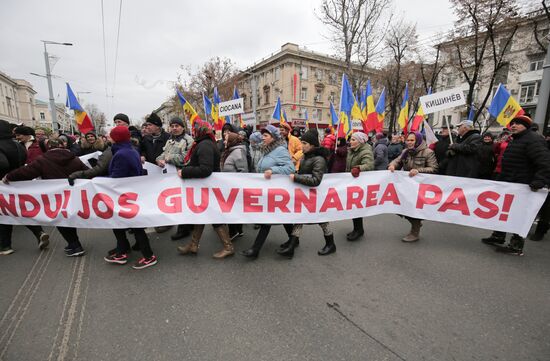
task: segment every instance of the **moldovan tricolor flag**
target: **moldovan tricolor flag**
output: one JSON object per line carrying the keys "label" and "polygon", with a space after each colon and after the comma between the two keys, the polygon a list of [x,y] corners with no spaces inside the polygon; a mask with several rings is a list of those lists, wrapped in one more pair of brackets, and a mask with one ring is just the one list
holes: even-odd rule
{"label": "moldovan tricolor flag", "polygon": [[[412,123],[410,130],[411,132],[415,132],[420,130],[421,125],[424,125],[423,121],[424,121],[426,117],[421,104],[420,103],[416,114],[413,118]],[[428,91],[429,96],[432,92],[431,86]]]}
{"label": "moldovan tricolor flag", "polygon": [[489,108],[490,115],[496,118],[497,122],[503,126],[507,126],[514,117],[524,114],[524,111],[519,104],[511,95],[507,89],[501,84],[500,84],[496,92]]}
{"label": "moldovan tricolor flag", "polygon": [[384,126],[385,114],[385,89],[384,87],[377,102],[376,107],[376,111],[378,123],[377,124],[376,131],[378,132],[382,132]]}
{"label": "moldovan tricolor flag", "polygon": [[330,106],[331,122],[330,128],[331,130],[331,134],[333,134],[334,133],[334,129],[338,126],[339,121],[338,116],[335,110],[334,106],[332,102],[330,102]]}
{"label": "moldovan tricolor flag", "polygon": [[67,89],[67,95],[66,106],[74,111],[75,120],[80,133],[85,134],[95,129],[89,116],[84,110],[79,103],[70,86],[69,83],[66,83]]}
{"label": "moldovan tricolor flag", "polygon": [[191,122],[191,127],[194,127],[194,124],[196,120],[201,120],[197,113],[190,103],[184,98],[183,94],[181,94],[177,89],[177,94],[181,104],[183,107],[184,112],[189,118],[190,124]]}
{"label": "moldovan tricolor flag", "polygon": [[409,111],[408,96],[408,84],[407,82],[400,111],[398,119],[398,123],[400,127],[406,135],[408,132],[408,115]]}
{"label": "moldovan tricolor flag", "polygon": [[338,131],[337,138],[346,138],[352,131],[352,119],[362,119],[361,111],[358,105],[346,75],[343,73],[342,80],[341,95],[340,99],[339,118]]}
{"label": "moldovan tricolor flag", "polygon": [[365,92],[366,94],[366,102],[364,123],[363,128],[367,131],[364,133],[368,133],[372,130],[379,131],[378,123],[379,123],[377,114],[374,102],[370,80],[368,80]]}

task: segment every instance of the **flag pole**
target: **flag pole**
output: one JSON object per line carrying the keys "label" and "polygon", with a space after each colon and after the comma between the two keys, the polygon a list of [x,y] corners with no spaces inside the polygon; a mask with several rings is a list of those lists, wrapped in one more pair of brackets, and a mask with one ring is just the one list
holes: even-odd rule
{"label": "flag pole", "polygon": [[449,122],[447,117],[445,117],[445,121],[447,126],[448,131],[449,129],[449,135],[450,143],[452,146],[453,142],[452,133]]}

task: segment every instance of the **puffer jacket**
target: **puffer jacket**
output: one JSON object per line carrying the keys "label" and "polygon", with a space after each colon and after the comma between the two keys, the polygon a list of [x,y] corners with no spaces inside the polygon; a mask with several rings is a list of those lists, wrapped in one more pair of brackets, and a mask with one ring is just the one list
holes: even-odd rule
{"label": "puffer jacket", "polygon": [[221,168],[221,172],[248,172],[247,152],[245,144],[240,144],[230,148],[230,153],[225,160],[225,161]]}
{"label": "puffer jacket", "polygon": [[388,156],[388,138],[383,138],[376,141],[374,149],[374,170],[387,170],[388,164],[389,163]]}
{"label": "puffer jacket", "polygon": [[81,170],[71,173],[69,176],[70,179],[91,179],[95,177],[102,176],[107,176],[109,171],[109,165],[113,157],[112,148],[109,145],[98,158],[97,164],[91,168],[85,170]]}
{"label": "puffer jacket", "polygon": [[336,136],[333,134],[326,134],[321,144],[321,147],[323,147],[327,149],[332,152],[335,150],[336,144]]}
{"label": "puffer jacket", "polygon": [[479,162],[478,151],[482,141],[478,130],[470,130],[456,141],[450,148],[452,150],[448,156],[448,160],[446,172],[447,175],[454,176],[472,178],[477,178],[479,173]]}
{"label": "puffer jacket", "polygon": [[156,158],[156,161],[163,160],[167,163],[173,165],[178,168],[183,167],[184,163],[183,162],[188,150],[190,149],[193,143],[193,139],[189,134],[183,133],[182,135],[175,137],[173,136],[168,140],[163,148],[163,152]]}
{"label": "puffer jacket", "polygon": [[290,134],[288,136],[288,151],[292,159],[292,161],[296,169],[299,169],[299,162],[303,155],[301,141],[296,137]]}
{"label": "puffer jacket", "polygon": [[355,167],[359,167],[361,171],[370,171],[374,169],[374,165],[373,152],[371,147],[368,143],[364,143],[354,149],[348,146],[348,152],[346,160],[346,171],[348,172]]}
{"label": "puffer jacket", "polygon": [[195,148],[188,163],[181,170],[181,177],[185,179],[188,178],[205,178],[209,176],[214,172],[220,172],[220,154],[215,142],[207,135],[195,140],[196,144]]}
{"label": "puffer jacket", "polygon": [[409,171],[412,169],[416,169],[420,173],[428,173],[432,174],[437,173],[438,165],[435,153],[427,147],[426,143],[423,141],[412,154],[407,151],[409,150],[404,150],[401,155],[389,164],[396,169],[402,169],[405,171]]}
{"label": "puffer jacket", "polygon": [[258,161],[257,168],[258,173],[262,173],[269,169],[275,174],[289,175],[295,172],[295,168],[288,150],[284,143],[280,141],[278,141],[268,146],[261,159]]}
{"label": "puffer jacket", "polygon": [[511,140],[503,153],[501,173],[496,180],[517,183],[529,184],[533,181],[542,181],[547,186],[550,182],[550,152],[538,135],[527,129],[520,133],[513,134]]}
{"label": "puffer jacket", "polygon": [[139,153],[134,149],[130,141],[126,142],[115,143],[111,148],[113,155],[112,159],[109,165],[109,177],[114,178],[131,177],[143,175],[143,170]]}
{"label": "puffer jacket", "polygon": [[294,182],[312,187],[317,187],[321,182],[324,174],[327,170],[327,159],[329,152],[327,148],[321,147],[320,148],[316,148],[309,152],[304,154],[300,162],[300,168],[298,172],[294,177]]}

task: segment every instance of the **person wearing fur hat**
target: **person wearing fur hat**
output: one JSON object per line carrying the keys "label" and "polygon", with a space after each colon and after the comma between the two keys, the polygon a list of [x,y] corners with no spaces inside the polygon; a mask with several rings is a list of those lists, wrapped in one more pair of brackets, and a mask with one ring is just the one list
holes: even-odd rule
{"label": "person wearing fur hat", "polygon": [[[48,145],[49,150],[44,154],[38,157],[32,162],[25,166],[14,170],[5,175],[3,181],[7,184],[13,181],[31,180],[40,177],[43,179],[66,179],[73,172],[79,170],[86,170],[87,168],[75,155],[66,148],[67,143],[57,138],[49,138]],[[83,256],[85,252],[79,240],[76,228],[70,227],[63,227],[57,226],[58,230],[68,244],[65,248],[65,254],[70,257]]]}
{"label": "person wearing fur hat", "polygon": [[[263,141],[262,150],[263,156],[259,161],[257,167],[258,173],[263,173],[265,179],[271,179],[272,174],[278,174],[289,175],[294,173],[295,169],[286,144],[278,128],[272,125],[267,125],[261,132]],[[262,224],[254,242],[252,246],[248,249],[240,252],[243,256],[254,259],[257,258],[269,234],[271,228],[271,224]],[[284,227],[290,238],[292,229],[292,225],[285,224]]]}
{"label": "person wearing fur hat", "polygon": [[93,153],[97,151],[103,152],[107,146],[100,137],[99,139],[94,132],[88,132],[82,140],[81,139],[80,146],[81,151],[80,155],[84,155]]}
{"label": "person wearing fur hat", "polygon": [[[316,187],[321,183],[323,176],[327,171],[327,163],[330,153],[328,149],[324,147],[320,147],[317,130],[308,130],[302,135],[301,139],[302,149],[304,154],[300,162],[300,168],[296,175],[291,173],[290,178],[293,182],[305,185],[311,187]],[[298,240],[301,234],[304,224],[295,224],[292,230],[290,240],[285,243],[276,251],[281,255],[291,258],[294,254],[294,250],[298,244]],[[330,226],[329,222],[318,223],[324,233],[325,245],[322,249],[318,251],[318,255],[324,256],[336,252],[336,247],[334,241],[334,236]]]}
{"label": "person wearing fur hat", "polygon": [[[112,150],[113,156],[109,165],[109,177],[114,178],[133,177],[143,175],[143,170],[139,154],[133,147],[131,143],[131,135],[127,126],[115,126],[110,133],[110,137],[113,141]],[[149,240],[144,228],[131,228],[140,250],[143,256],[136,261],[132,267],[135,269],[143,269],[154,265],[158,262],[150,246]],[[128,254],[130,251],[130,245],[126,236],[126,228],[122,229],[112,229],[118,243],[114,252],[110,250],[104,260],[109,263],[124,265],[128,262]]]}
{"label": "person wearing fur hat", "polygon": [[[436,174],[437,172],[438,166],[435,154],[432,150],[428,148],[423,138],[422,134],[418,132],[409,133],[406,139],[406,148],[399,157],[392,161],[387,169],[393,172],[400,169],[409,172],[409,176],[413,177],[420,173]],[[419,240],[419,234],[422,223],[423,220],[407,216],[403,216],[411,223],[411,229],[407,235],[401,240],[404,242],[415,242]]]}
{"label": "person wearing fur hat", "polygon": [[[374,161],[373,152],[371,146],[367,143],[368,137],[364,132],[356,132],[351,135],[346,162],[346,172],[350,172],[353,177],[359,177],[360,173],[361,172],[374,170]],[[353,230],[347,234],[347,241],[355,241],[364,235],[363,218],[353,218]]]}
{"label": "person wearing fur hat", "polygon": [[299,168],[299,163],[301,158],[303,154],[300,140],[295,136],[290,133],[292,129],[290,125],[286,122],[279,124],[279,127],[281,138],[286,142],[288,151],[292,159],[294,165],[297,171]]}
{"label": "person wearing fur hat", "polygon": [[16,140],[20,142],[26,149],[27,153],[26,164],[30,163],[36,159],[36,158],[44,153],[39,144],[39,140],[35,136],[35,131],[31,127],[25,126],[18,126],[13,130]]}
{"label": "person wearing fur hat", "polygon": [[[540,139],[540,137],[529,129],[532,123],[531,119],[524,115],[514,117],[510,123],[511,127],[512,138],[504,152],[502,160],[502,171],[496,180],[506,182],[527,184],[532,191],[537,191],[550,184],[550,151]],[[514,233],[508,244],[504,245],[506,236],[505,232],[494,231],[490,237],[482,239],[484,243],[495,246],[497,251],[509,254],[523,256],[524,238]]]}
{"label": "person wearing fur hat", "polygon": [[[193,136],[195,141],[189,150],[184,160],[184,167],[178,170],[178,174],[182,179],[205,178],[209,176],[214,172],[220,172],[220,156],[216,144],[216,140],[211,125],[203,120],[195,120],[193,127]],[[223,249],[215,253],[213,257],[217,259],[222,259],[234,254],[234,248],[229,235],[229,230],[227,224],[212,224],[213,227],[223,245]],[[179,253],[183,255],[193,255],[198,253],[200,240],[205,227],[205,224],[195,224],[191,233],[191,240],[187,245],[178,247]]]}
{"label": "person wearing fur hat", "polygon": [[464,120],[457,125],[458,138],[457,138],[455,143],[449,145],[447,153],[448,161],[446,167],[446,175],[471,178],[478,178],[479,174],[479,163],[478,152],[481,145],[481,137],[478,130],[474,129],[473,122],[469,120]]}

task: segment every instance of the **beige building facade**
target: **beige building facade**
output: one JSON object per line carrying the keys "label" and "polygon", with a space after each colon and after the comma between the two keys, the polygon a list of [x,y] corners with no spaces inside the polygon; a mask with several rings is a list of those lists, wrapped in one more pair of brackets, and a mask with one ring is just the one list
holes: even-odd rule
{"label": "beige building facade", "polygon": [[[40,127],[50,129],[52,129],[52,124],[51,113],[49,110],[49,103],[41,100],[36,99],[35,102],[34,111],[35,125],[32,127]],[[73,118],[67,111],[65,105],[60,103],[56,103],[56,111],[57,121],[62,132],[67,133],[71,132],[75,128],[71,128],[73,123],[74,125]]]}
{"label": "beige building facade", "polygon": [[[519,25],[517,32],[513,38],[510,46],[506,49],[505,60],[506,64],[497,74],[495,83],[492,89],[488,89],[490,85],[488,78],[492,69],[492,59],[488,56],[484,59],[485,67],[483,68],[480,85],[474,92],[474,104],[480,104],[488,91],[492,92],[485,107],[488,107],[500,82],[508,89],[513,97],[518,101],[525,111],[531,114],[532,118],[535,118],[538,97],[542,79],[544,60],[546,53],[537,43],[534,32],[534,22],[538,22],[538,37],[548,44],[549,29],[550,25],[548,20],[542,12],[534,12],[526,15]],[[463,89],[466,95],[469,88],[460,70],[448,64],[440,74],[437,87],[438,91],[459,87]],[[434,114],[433,124],[435,129],[441,128],[446,118],[452,125],[467,117],[467,107],[444,110]],[[450,46],[449,51],[442,53],[442,61],[452,63],[456,54]],[[492,123],[483,116],[478,119],[483,127]],[[491,130],[500,130],[501,126],[493,123]],[[499,40],[503,41],[509,34],[504,33]],[[488,111],[483,114],[488,116]]]}
{"label": "beige building facade", "polygon": [[35,112],[35,97],[36,92],[33,88],[32,84],[23,79],[13,79],[6,74],[0,71],[0,119],[5,120],[9,122],[18,124],[22,123],[29,126],[33,127],[36,125]]}
{"label": "beige building facade", "polygon": [[[280,97],[283,110],[285,111],[289,122],[301,127],[305,125],[306,111],[311,127],[315,124],[322,128],[328,126],[330,121],[330,102],[332,101],[337,111],[339,105],[342,75],[346,68],[343,62],[332,57],[303,49],[292,43],[287,43],[281,47],[280,51],[265,58],[243,71],[237,81],[237,86],[241,96],[244,100],[245,112],[250,114],[253,110],[253,88],[256,84],[256,125],[263,126],[269,123],[278,97]],[[372,71],[362,73],[362,79],[370,78],[372,82],[376,74]]]}

